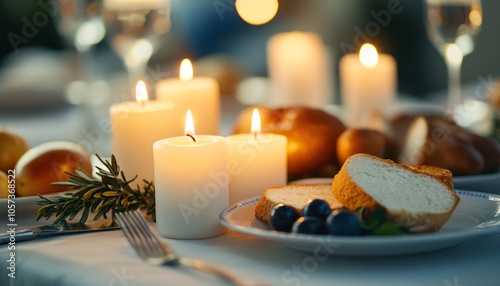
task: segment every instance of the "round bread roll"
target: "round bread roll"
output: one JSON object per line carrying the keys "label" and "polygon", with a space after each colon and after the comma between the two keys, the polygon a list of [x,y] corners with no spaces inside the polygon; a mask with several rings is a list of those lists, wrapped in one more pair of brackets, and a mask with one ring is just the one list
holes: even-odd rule
{"label": "round bread roll", "polygon": [[433,120],[418,116],[410,126],[406,135],[401,153],[399,157],[399,161],[404,164],[425,165],[430,165],[448,169],[455,175],[471,175],[478,174],[483,170],[484,162],[483,158],[480,153],[472,146],[461,140],[456,137],[455,133],[450,132],[451,126],[438,124]]}
{"label": "round bread roll", "polygon": [[337,140],[337,158],[340,165],[343,165],[347,158],[355,154],[363,153],[379,157],[384,157],[386,148],[386,136],[382,133],[376,130],[361,128],[352,128],[344,130]]}
{"label": "round bread roll", "polygon": [[480,173],[486,173],[497,172],[500,166],[500,144],[496,141],[490,138],[481,136],[465,129],[461,127],[454,122],[443,118],[432,118],[429,119],[435,130],[444,130],[452,137],[475,149],[482,157],[484,166]]}
{"label": "round bread roll", "polygon": [[481,155],[484,161],[484,165],[482,173],[487,173],[498,172],[500,165],[500,144],[496,141],[490,138],[484,137],[462,129],[457,131],[457,137],[468,143],[476,149]]}

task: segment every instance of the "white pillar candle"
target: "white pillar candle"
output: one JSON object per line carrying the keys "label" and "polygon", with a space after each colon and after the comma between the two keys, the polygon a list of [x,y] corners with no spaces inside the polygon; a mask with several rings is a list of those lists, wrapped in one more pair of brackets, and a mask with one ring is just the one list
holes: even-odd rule
{"label": "white pillar candle", "polygon": [[190,61],[186,59],[181,63],[180,74],[180,79],[174,79],[174,78],[162,80],[157,84],[156,91],[156,96],[158,100],[172,102],[182,110],[185,114],[188,109],[192,111],[193,118],[197,125],[198,134],[207,135],[214,135],[219,134],[220,120],[220,91],[218,82],[214,78],[206,77],[193,77],[193,69]]}
{"label": "white pillar candle", "polygon": [[339,67],[340,71],[340,75],[342,102],[344,110],[344,119],[346,124],[351,127],[368,127],[370,124],[370,119],[382,114],[389,109],[395,100],[397,85],[397,70],[395,58],[387,54],[378,54],[374,46],[366,43],[361,49],[359,54],[348,54],[341,58]]}
{"label": "white pillar candle", "polygon": [[238,134],[227,137],[228,149],[229,196],[229,203],[233,204],[239,201],[253,197],[262,195],[266,188],[271,186],[284,185],[287,183],[287,138],[282,135],[269,133],[265,134],[260,134],[260,118],[257,109],[254,109],[254,113],[252,117],[252,134]]}
{"label": "white pillar candle", "polygon": [[137,101],[130,101],[112,105],[109,110],[109,114],[112,128],[112,151],[128,179],[132,179],[134,176],[138,175],[136,182],[142,185],[142,179],[152,181],[154,176],[153,165],[153,154],[151,149],[154,142],[163,138],[182,135],[184,131],[172,127],[171,124],[181,117],[175,107],[172,103],[155,101],[148,101],[146,87],[141,80],[137,85],[137,90],[136,95]]}
{"label": "white pillar candle", "polygon": [[270,98],[268,104],[274,106],[285,106],[298,105],[321,108],[333,102],[333,79],[331,57],[324,45],[320,36],[314,33],[296,32],[289,32],[274,35],[269,39],[267,48],[268,54],[268,71],[271,84]]}
{"label": "white pillar candle", "polygon": [[181,239],[199,239],[219,235],[225,230],[219,221],[219,213],[228,206],[228,175],[226,167],[227,163],[227,146],[225,137],[204,135],[195,136],[190,114],[186,118],[186,136],[173,137],[157,141],[153,144],[155,179],[156,205],[156,213],[157,227],[160,234],[165,237]]}

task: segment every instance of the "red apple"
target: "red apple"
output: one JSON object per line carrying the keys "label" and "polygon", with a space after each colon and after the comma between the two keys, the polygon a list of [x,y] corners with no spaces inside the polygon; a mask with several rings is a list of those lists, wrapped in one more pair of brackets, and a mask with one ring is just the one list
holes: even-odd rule
{"label": "red apple", "polygon": [[281,134],[287,137],[288,142],[287,149],[287,163],[289,179],[301,177],[316,173],[328,166],[337,164],[336,146],[338,137],[345,129],[344,124],[334,116],[322,110],[304,107],[271,108],[264,106],[253,106],[242,111],[239,115],[234,127],[233,133],[250,133],[252,112],[254,108],[258,108],[261,119],[262,132]]}

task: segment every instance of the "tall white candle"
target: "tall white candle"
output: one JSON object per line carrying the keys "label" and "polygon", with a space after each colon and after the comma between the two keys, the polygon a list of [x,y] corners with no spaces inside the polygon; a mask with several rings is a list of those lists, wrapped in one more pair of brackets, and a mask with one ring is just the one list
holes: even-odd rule
{"label": "tall white candle", "polygon": [[158,100],[172,102],[181,109],[185,113],[189,108],[192,112],[193,118],[197,123],[198,134],[211,135],[219,134],[220,120],[220,91],[218,82],[214,78],[206,77],[193,77],[193,69],[190,61],[186,59],[181,63],[180,74],[180,79],[173,78],[162,80],[156,85],[156,96]]}
{"label": "tall white candle", "polygon": [[220,234],[225,230],[219,221],[219,213],[228,206],[228,175],[226,167],[227,163],[227,146],[225,137],[204,135],[196,136],[192,124],[192,119],[189,114],[186,118],[186,136],[180,136],[156,141],[153,146],[154,158],[157,227],[160,234],[165,237],[183,239],[197,239],[215,236]]}
{"label": "tall white candle", "polygon": [[340,71],[341,92],[345,123],[349,126],[354,127],[368,127],[370,124],[370,119],[377,115],[383,114],[384,110],[388,110],[395,100],[397,85],[397,70],[395,58],[387,54],[378,54],[374,46],[370,44],[365,44],[361,49],[359,54],[348,54],[341,58],[339,67]]}
{"label": "tall white candle", "polygon": [[285,185],[287,182],[287,137],[277,134],[260,134],[260,117],[257,109],[254,109],[252,120],[252,134],[240,134],[227,137],[228,149],[229,196],[229,203],[233,204],[244,199],[260,195],[270,186]]}
{"label": "tall white candle", "polygon": [[272,86],[268,104],[275,106],[285,106],[298,105],[322,108],[333,101],[333,80],[331,58],[319,35],[314,33],[298,32],[289,32],[274,35],[269,39],[267,48],[268,54],[268,71]]}
{"label": "tall white candle", "polygon": [[112,151],[128,179],[132,179],[134,176],[139,175],[135,182],[142,184],[143,178],[151,182],[154,176],[153,165],[153,154],[151,149],[154,142],[163,138],[182,135],[184,131],[172,127],[171,123],[179,119],[179,114],[173,103],[154,101],[148,101],[147,91],[144,84],[141,80],[137,85],[136,97],[137,101],[128,101],[110,106],[109,112],[112,128]]}

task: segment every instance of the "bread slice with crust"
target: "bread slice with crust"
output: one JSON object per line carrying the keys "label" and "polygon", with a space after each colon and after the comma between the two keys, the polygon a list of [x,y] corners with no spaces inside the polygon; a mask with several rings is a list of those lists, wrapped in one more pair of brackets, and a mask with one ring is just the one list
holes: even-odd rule
{"label": "bread slice with crust", "polygon": [[439,230],[448,220],[459,202],[459,198],[451,188],[436,177],[413,170],[405,166],[392,161],[365,154],[358,154],[350,156],[332,182],[332,194],[340,203],[352,211],[359,207],[365,207],[369,209],[376,207],[384,207],[387,211],[388,218],[400,225],[407,226],[411,232],[430,232]]}
{"label": "bread slice with crust", "polygon": [[257,204],[255,210],[255,217],[267,223],[270,221],[270,215],[274,207],[279,204],[284,204],[289,205],[299,211],[301,211],[308,202],[313,199],[322,199],[328,202],[332,209],[342,207],[342,205],[336,200],[331,191],[331,184],[299,184],[293,185],[291,185],[270,187],[264,192]]}

